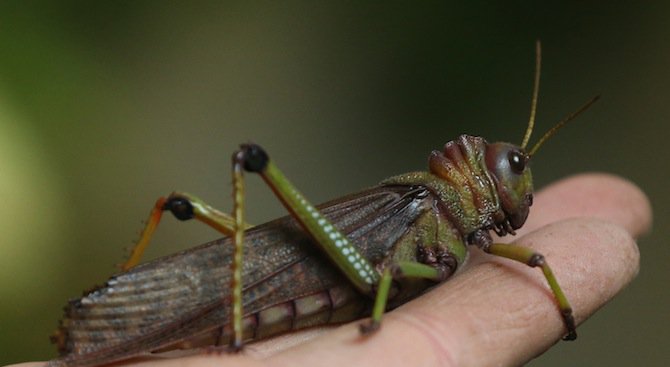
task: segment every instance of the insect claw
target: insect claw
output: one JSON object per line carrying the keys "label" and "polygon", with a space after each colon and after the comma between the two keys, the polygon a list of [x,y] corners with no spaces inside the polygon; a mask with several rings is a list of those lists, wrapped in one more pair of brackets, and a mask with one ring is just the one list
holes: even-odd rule
{"label": "insect claw", "polygon": [[576,340],[577,336],[577,334],[575,330],[570,330],[567,335],[565,335],[562,339],[562,340],[567,341],[572,341]]}
{"label": "insect claw", "polygon": [[377,322],[370,320],[359,324],[359,330],[362,336],[363,335],[369,335],[375,332],[380,329],[381,324],[377,320]]}
{"label": "insect claw", "polygon": [[572,341],[576,340],[577,336],[576,332],[572,331],[562,338],[562,340],[567,341]]}
{"label": "insect claw", "polygon": [[229,352],[230,353],[238,353],[242,352],[243,348],[243,344],[242,343],[237,341],[234,341],[227,346],[226,345],[225,351]]}
{"label": "insect claw", "polygon": [[563,337],[562,340],[569,341],[575,340],[577,337],[576,328],[574,318],[571,309],[565,309],[567,310],[562,310],[562,315],[564,319],[564,321],[568,330],[568,334]]}

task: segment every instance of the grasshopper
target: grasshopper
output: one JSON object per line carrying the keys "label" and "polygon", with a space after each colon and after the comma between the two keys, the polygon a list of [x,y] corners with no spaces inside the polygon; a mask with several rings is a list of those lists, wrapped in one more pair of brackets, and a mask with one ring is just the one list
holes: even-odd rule
{"label": "grasshopper", "polygon": [[[567,331],[564,340],[576,339],[576,328],[570,304],[544,257],[528,248],[494,242],[489,232],[502,236],[515,233],[525,222],[532,204],[533,190],[530,161],[540,146],[560,128],[596,101],[595,97],[549,130],[531,149],[526,150],[534,124],[539,82],[541,52],[539,42],[536,47],[536,67],[530,119],[521,145],[488,142],[480,137],[462,135],[429,155],[428,171],[403,174],[385,180],[375,187],[317,206],[312,205],[285,177],[262,147],[255,144],[243,144],[232,156],[234,206],[232,216],[219,211],[193,195],[177,192],[157,200],[139,240],[121,273],[112,277],[103,285],[70,302],[59,328],[52,338],[62,356],[49,362],[48,367],[101,365],[149,353],[208,345],[227,345],[238,351],[245,342],[318,325],[342,323],[370,316],[360,327],[361,334],[369,334],[378,329],[384,312],[418,296],[429,288],[449,278],[465,264],[469,246],[541,269],[554,295]],[[140,265],[139,261],[165,211],[182,220],[196,219],[223,233],[224,238]],[[291,215],[252,227],[244,221],[244,172],[260,174]]]}

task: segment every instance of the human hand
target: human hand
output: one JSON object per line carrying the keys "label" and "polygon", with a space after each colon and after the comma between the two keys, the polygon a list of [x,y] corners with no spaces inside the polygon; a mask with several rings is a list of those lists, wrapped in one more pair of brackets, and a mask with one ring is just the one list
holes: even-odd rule
{"label": "human hand", "polygon": [[[119,364],[127,366],[135,364],[145,367],[284,366],[403,366],[407,365],[452,366],[520,365],[550,348],[566,331],[555,301],[539,269],[532,269],[513,261],[483,254],[473,247],[467,266],[451,279],[422,296],[385,315],[380,331],[368,337],[361,337],[358,332],[359,321],[340,327],[320,328],[300,332],[249,345],[240,355],[223,355],[203,354],[185,358],[134,360]],[[620,178],[599,174],[585,174],[559,181],[536,194],[528,221],[513,239],[515,243],[535,249],[545,256],[572,305],[577,323],[581,323],[621,290],[639,271],[639,254],[634,239],[648,230],[651,223],[651,210],[648,200],[638,188]],[[38,363],[26,363],[14,367],[38,367]]]}

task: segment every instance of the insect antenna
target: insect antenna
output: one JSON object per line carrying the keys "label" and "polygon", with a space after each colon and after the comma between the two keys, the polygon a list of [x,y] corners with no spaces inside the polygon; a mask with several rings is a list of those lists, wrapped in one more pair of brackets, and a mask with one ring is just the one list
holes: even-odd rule
{"label": "insect antenna", "polygon": [[532,96],[531,103],[530,115],[528,124],[521,146],[522,149],[524,149],[528,143],[534,127],[535,118],[536,114],[540,80],[541,68],[541,43],[538,39],[536,42],[536,50],[535,71],[533,88],[533,92]]}
{"label": "insect antenna", "polygon": [[534,155],[535,153],[545,141],[555,134],[558,130],[574,119],[580,114],[586,110],[601,97],[597,95],[590,99],[583,105],[574,112],[569,115],[555,125],[544,134],[535,144],[528,153],[529,157]]}

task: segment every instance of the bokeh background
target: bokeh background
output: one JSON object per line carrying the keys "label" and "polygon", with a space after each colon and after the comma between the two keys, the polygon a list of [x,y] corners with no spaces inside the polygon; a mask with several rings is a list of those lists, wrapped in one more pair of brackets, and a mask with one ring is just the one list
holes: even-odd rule
{"label": "bokeh background", "polygon": [[[535,38],[543,41],[544,56],[537,135],[595,94],[602,93],[602,100],[544,147],[533,164],[538,187],[573,173],[595,170],[619,174],[639,184],[650,196],[655,212],[655,230],[639,240],[642,256],[641,273],[630,287],[580,328],[579,341],[560,344],[530,364],[535,366],[664,365],[670,358],[669,276],[668,151],[670,112],[670,6],[661,1],[630,4],[623,2],[311,2],[214,2],[120,1],[97,3],[78,1],[4,1],[0,3],[0,265],[0,363],[50,359],[56,353],[47,338],[57,324],[65,300],[106,279],[124,258],[155,198],[177,189],[193,192],[224,210],[230,208],[230,154],[240,142],[254,141],[265,145],[288,175],[316,203],[360,189],[394,174],[424,168],[428,152],[462,133],[481,135],[493,140],[520,142],[527,119],[533,72]],[[149,257],[159,256],[217,237],[216,233],[196,223],[178,224],[170,218],[161,227]],[[258,179],[249,180],[250,221],[257,223],[285,214]]]}

